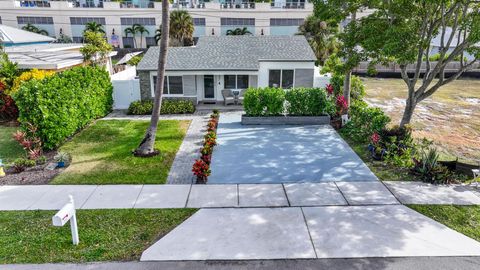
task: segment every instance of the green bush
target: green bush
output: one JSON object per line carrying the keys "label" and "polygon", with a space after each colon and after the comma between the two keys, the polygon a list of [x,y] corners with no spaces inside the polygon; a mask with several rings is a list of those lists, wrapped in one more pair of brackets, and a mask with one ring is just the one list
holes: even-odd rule
{"label": "green bush", "polygon": [[[364,84],[359,76],[352,75],[351,82],[351,89],[350,96],[352,100],[362,100],[366,93]],[[330,83],[334,88],[334,90],[335,96],[342,95],[343,95],[343,84],[345,76],[343,75],[334,74],[331,79]]]}
{"label": "green bush", "polygon": [[368,142],[370,138],[373,133],[379,133],[384,130],[386,126],[391,120],[381,109],[368,106],[365,102],[361,101],[354,101],[351,105],[349,110],[349,114],[352,119],[342,129],[342,133],[354,140],[358,142]]}
{"label": "green bush", "polygon": [[108,72],[103,67],[92,67],[77,67],[41,80],[31,80],[23,84],[17,94],[15,94],[14,99],[19,109],[19,121],[24,128],[29,123],[38,128],[37,134],[41,139],[46,149],[52,149],[56,147],[73,134],[87,125],[94,119],[105,116],[111,109],[113,103],[112,94],[113,89]]}
{"label": "green bush", "polygon": [[[189,100],[173,99],[162,99],[161,114],[180,114],[195,113],[195,106],[193,102]],[[153,100],[146,100],[144,101],[135,101],[131,103],[128,109],[128,115],[147,115],[152,114],[153,108]]]}
{"label": "green bush", "polygon": [[247,115],[252,116],[274,116],[283,114],[284,110],[285,94],[285,90],[278,88],[265,87],[267,88],[251,88],[246,91],[244,98],[244,108]]}
{"label": "green bush", "polygon": [[327,92],[323,89],[317,88],[294,88],[286,91],[285,98],[287,102],[287,114],[295,116],[309,116],[332,115],[335,113],[335,104],[333,100],[327,96]]}

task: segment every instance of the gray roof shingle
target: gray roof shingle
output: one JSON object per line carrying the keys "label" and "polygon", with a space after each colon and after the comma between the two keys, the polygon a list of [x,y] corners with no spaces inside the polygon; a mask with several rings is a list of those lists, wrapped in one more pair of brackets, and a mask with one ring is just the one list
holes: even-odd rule
{"label": "gray roof shingle", "polygon": [[[258,70],[259,66],[259,61],[315,61],[316,58],[305,37],[301,36],[218,36],[216,37],[200,37],[196,46],[192,47],[169,47],[168,54],[167,65],[166,69],[171,71],[176,70]],[[138,70],[156,70],[158,63],[159,47],[151,47],[147,52],[137,67]]]}

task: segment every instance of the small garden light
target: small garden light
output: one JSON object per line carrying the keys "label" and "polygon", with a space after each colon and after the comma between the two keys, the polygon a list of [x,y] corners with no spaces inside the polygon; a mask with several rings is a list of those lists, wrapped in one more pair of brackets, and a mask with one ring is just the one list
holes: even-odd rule
{"label": "small garden light", "polygon": [[4,165],[2,161],[2,159],[0,159],[0,177],[5,177],[6,173],[5,175],[4,166]]}

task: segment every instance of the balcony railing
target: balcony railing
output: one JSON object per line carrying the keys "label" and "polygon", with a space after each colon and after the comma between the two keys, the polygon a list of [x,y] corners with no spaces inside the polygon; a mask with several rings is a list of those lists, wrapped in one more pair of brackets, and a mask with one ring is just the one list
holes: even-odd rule
{"label": "balcony railing", "polygon": [[37,7],[44,8],[49,8],[50,6],[50,2],[45,0],[41,1],[42,0],[39,0],[35,1],[16,1],[20,7],[33,8]]}
{"label": "balcony railing", "polygon": [[303,1],[294,2],[294,1],[283,2],[279,2],[275,1],[276,2],[271,2],[271,6],[272,8],[289,9],[305,9],[305,2]]}
{"label": "balcony railing", "polygon": [[103,8],[103,2],[105,1],[99,0],[101,1],[96,1],[90,0],[92,1],[86,0],[82,1],[72,1],[73,7],[78,8]]}
{"label": "balcony railing", "polygon": [[201,2],[197,3],[188,1],[179,1],[178,3],[174,3],[172,4],[172,8],[191,9],[204,9],[205,7],[205,3]]}
{"label": "balcony railing", "polygon": [[120,7],[123,8],[154,8],[154,1],[146,0],[141,0],[135,1],[131,0],[133,1],[124,1],[120,2]]}
{"label": "balcony railing", "polygon": [[255,9],[255,2],[245,1],[240,1],[242,2],[236,1],[227,1],[223,3],[220,3],[220,8],[225,9]]}

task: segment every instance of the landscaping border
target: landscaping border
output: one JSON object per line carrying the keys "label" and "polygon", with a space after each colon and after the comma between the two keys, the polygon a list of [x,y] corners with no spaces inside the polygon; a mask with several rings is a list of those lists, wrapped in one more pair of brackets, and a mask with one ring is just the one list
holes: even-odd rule
{"label": "landscaping border", "polygon": [[330,124],[330,116],[326,115],[327,116],[262,116],[258,117],[252,116],[242,115],[241,124],[244,125],[326,125]]}

